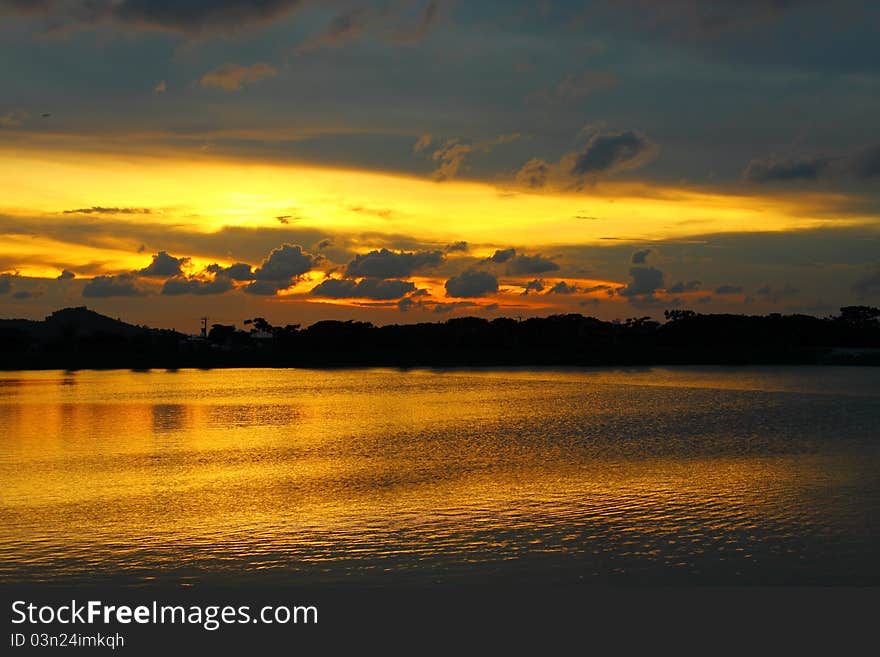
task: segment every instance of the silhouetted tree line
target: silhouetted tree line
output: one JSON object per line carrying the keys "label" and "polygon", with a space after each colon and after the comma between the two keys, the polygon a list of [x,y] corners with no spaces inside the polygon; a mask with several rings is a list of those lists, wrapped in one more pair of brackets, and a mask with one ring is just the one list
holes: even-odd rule
{"label": "silhouetted tree line", "polygon": [[648,317],[635,317],[616,323],[576,314],[555,315],[518,321],[510,318],[485,319],[473,317],[453,318],[444,322],[380,326],[358,321],[321,321],[302,329],[300,325],[274,326],[262,316],[244,321],[244,329],[215,323],[204,338],[127,324],[79,307],[57,311],[42,321],[0,320],[0,355],[4,369],[145,367],[312,366],[364,366],[591,365],[667,364],[830,363],[880,364],[880,309],[867,306],[848,306],[832,317],[820,318],[800,314],[756,316],[725,314],[699,314],[689,310],[668,310],[663,324]]}

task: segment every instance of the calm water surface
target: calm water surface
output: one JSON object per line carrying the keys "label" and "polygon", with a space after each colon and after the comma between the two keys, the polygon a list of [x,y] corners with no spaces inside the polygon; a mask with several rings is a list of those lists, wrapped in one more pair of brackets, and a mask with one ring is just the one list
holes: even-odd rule
{"label": "calm water surface", "polygon": [[0,372],[0,580],[7,582],[115,580],[137,585],[157,580],[185,585],[209,581],[388,584],[520,581],[644,584],[880,584],[880,368],[802,368],[446,371],[249,369],[208,371]]}

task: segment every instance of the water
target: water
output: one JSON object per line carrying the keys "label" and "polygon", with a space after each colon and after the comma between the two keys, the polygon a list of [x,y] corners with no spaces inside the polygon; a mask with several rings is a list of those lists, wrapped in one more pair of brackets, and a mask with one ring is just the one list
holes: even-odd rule
{"label": "water", "polygon": [[187,586],[204,582],[389,585],[524,582],[643,584],[880,584],[880,368],[663,368],[620,370],[291,370],[0,372],[0,582],[104,581],[138,585],[156,581]]}

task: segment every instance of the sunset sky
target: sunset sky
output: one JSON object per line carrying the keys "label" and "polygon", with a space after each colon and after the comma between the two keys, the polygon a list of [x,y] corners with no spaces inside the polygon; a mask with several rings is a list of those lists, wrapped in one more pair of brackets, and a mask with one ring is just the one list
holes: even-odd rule
{"label": "sunset sky", "polygon": [[672,307],[714,312],[831,314],[844,304],[880,304],[880,4],[843,0],[623,0],[518,2],[287,0],[0,0],[0,316],[40,318],[60,307],[83,305],[128,321],[195,332],[203,315],[225,324],[260,315],[277,324],[353,318],[380,324],[440,320],[455,316],[524,316],[574,312],[609,319],[661,314]]}

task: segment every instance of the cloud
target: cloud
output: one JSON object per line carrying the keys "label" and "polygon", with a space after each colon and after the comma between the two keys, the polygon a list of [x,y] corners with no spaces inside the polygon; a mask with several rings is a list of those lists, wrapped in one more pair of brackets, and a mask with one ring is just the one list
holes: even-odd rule
{"label": "cloud", "polygon": [[667,289],[667,293],[675,294],[699,290],[702,283],[696,279],[688,282],[678,281]]}
{"label": "cloud", "polygon": [[358,254],[346,267],[346,276],[352,278],[366,277],[371,278],[405,278],[422,269],[439,265],[444,258],[442,251],[396,252],[383,248],[379,250],[373,250],[366,254]]}
{"label": "cloud", "polygon": [[735,295],[743,293],[743,288],[740,286],[736,286],[725,284],[715,288],[715,293],[719,295]]}
{"label": "cloud", "polygon": [[580,290],[576,285],[569,284],[564,281],[558,281],[553,287],[548,290],[547,294],[557,294],[568,295],[576,293]]}
{"label": "cloud", "polygon": [[324,47],[338,47],[349,41],[356,39],[362,32],[373,16],[367,7],[360,6],[351,8],[334,16],[322,31],[316,35],[307,39],[297,46],[296,52],[301,53],[309,52]]}
{"label": "cloud", "polygon": [[545,186],[551,173],[551,165],[544,160],[537,158],[533,158],[525,163],[517,172],[515,176],[517,183],[532,188],[540,188]]}
{"label": "cloud", "polygon": [[432,144],[433,138],[431,134],[425,133],[420,136],[417,140],[413,146],[413,152],[417,153],[421,152],[426,149]]}
{"label": "cloud", "polygon": [[125,273],[113,276],[110,275],[98,276],[87,282],[82,291],[82,297],[93,298],[122,297],[142,296],[146,293],[136,286],[136,279],[133,274]]}
{"label": "cloud", "polygon": [[516,248],[507,248],[509,249],[496,250],[493,255],[486,259],[486,262],[490,262],[498,264],[507,262],[516,255]]}
{"label": "cloud", "polygon": [[142,276],[153,277],[165,277],[182,275],[182,267],[188,263],[190,259],[185,257],[177,258],[170,255],[166,251],[161,251],[152,257],[152,262],[146,267],[136,272]]}
{"label": "cloud", "polygon": [[227,63],[204,74],[199,80],[199,84],[204,87],[213,87],[221,89],[227,92],[239,91],[244,85],[255,83],[263,79],[276,76],[278,71],[268,64],[258,63],[248,66]]}
{"label": "cloud", "polygon": [[544,291],[545,287],[542,281],[538,279],[535,279],[525,284],[522,294],[523,296],[527,296],[531,292],[539,292]]}
{"label": "cloud", "polygon": [[273,250],[254,272],[254,278],[260,281],[268,281],[289,282],[294,278],[298,277],[310,271],[317,261],[317,257],[305,252],[300,245],[285,244]]}
{"label": "cloud", "polygon": [[224,277],[231,280],[244,281],[253,280],[255,276],[250,265],[246,263],[236,263],[225,268],[214,262],[206,268],[206,271],[213,274],[217,277]]}
{"label": "cloud", "polygon": [[[253,271],[253,281],[242,290],[246,293],[257,295],[272,295],[293,285],[295,280],[312,269],[324,256],[314,256],[304,251],[300,245],[285,244],[272,250],[259,267]],[[235,272],[239,275],[245,275],[245,263],[237,263]]]}
{"label": "cloud", "polygon": [[220,294],[230,290],[233,286],[230,279],[225,277],[217,277],[212,280],[206,280],[197,278],[185,277],[174,277],[165,282],[161,290],[161,294],[172,296],[189,294],[198,295],[207,295]]}
{"label": "cloud", "polygon": [[62,214],[108,214],[112,215],[125,214],[151,214],[152,210],[148,208],[128,207],[117,207],[91,206],[93,207],[64,210]]}
{"label": "cloud", "polygon": [[640,167],[652,160],[658,153],[656,145],[640,132],[633,130],[614,133],[597,133],[592,136],[582,150],[575,155],[571,169],[571,173],[577,176],[609,176],[623,171]]}
{"label": "cloud", "polygon": [[154,93],[158,95],[164,94],[167,90],[167,84],[165,80],[160,80],[153,88]]}
{"label": "cloud", "polygon": [[663,288],[664,284],[664,276],[663,272],[653,267],[632,267],[629,271],[631,281],[625,287],[621,288],[616,292],[621,295],[627,297],[631,297],[651,295],[657,290]]}
{"label": "cloud", "polygon": [[874,271],[869,272],[857,279],[850,289],[861,299],[869,297],[875,297],[880,296],[880,265]]}
{"label": "cloud", "polygon": [[494,139],[465,143],[456,138],[447,139],[431,155],[432,159],[437,163],[437,167],[432,174],[433,180],[440,181],[448,180],[456,176],[465,164],[465,160],[473,153],[488,153],[496,146],[511,143],[521,136],[517,133],[499,135]]}
{"label": "cloud", "polygon": [[481,297],[498,292],[498,282],[496,277],[491,273],[474,270],[468,270],[456,276],[451,277],[446,281],[445,286],[447,296],[461,298],[468,298]]}
{"label": "cloud", "polygon": [[320,283],[310,291],[310,295],[331,298],[365,298],[377,300],[393,300],[398,299],[411,292],[415,291],[416,287],[412,282],[408,281],[378,278],[364,278],[356,282],[350,279],[336,279],[330,278]]}
{"label": "cloud", "polygon": [[440,12],[439,3],[435,0],[430,0],[424,7],[421,13],[417,24],[414,30],[410,31],[399,31],[394,40],[399,43],[414,43],[422,40],[426,36],[432,25],[436,22]]}
{"label": "cloud", "polygon": [[5,273],[0,275],[0,295],[8,294],[11,290],[12,286],[12,280],[15,276],[12,274]]}
{"label": "cloud", "polygon": [[508,272],[515,275],[528,274],[536,274],[559,270],[559,265],[551,260],[540,255],[528,256],[530,255],[516,255],[508,265]]}
{"label": "cloud", "polygon": [[593,93],[611,88],[617,85],[619,81],[615,75],[604,71],[586,70],[582,72],[570,74],[554,89],[538,91],[526,97],[526,102],[562,103],[575,101]]}
{"label": "cloud", "polygon": [[653,160],[659,152],[658,146],[639,130],[629,130],[618,132],[595,131],[598,126],[592,125],[588,129],[594,131],[587,142],[580,149],[564,154],[558,162],[551,163],[539,158],[530,159],[515,173],[515,179],[518,184],[534,189],[541,188],[554,181],[565,186],[580,186],[587,180],[613,176],[625,171],[641,167]]}
{"label": "cloud", "polygon": [[464,241],[457,241],[450,244],[445,247],[445,251],[448,253],[453,252],[468,252],[469,248],[468,242]]}
{"label": "cloud", "polygon": [[64,269],[59,276],[57,276],[56,280],[71,280],[75,278],[75,273],[67,269]]}
{"label": "cloud", "polygon": [[21,290],[13,293],[12,297],[17,300],[24,300],[41,296],[41,293],[37,292]]}
{"label": "cloud", "polygon": [[743,174],[743,178],[748,181],[761,183],[770,182],[783,182],[801,180],[817,180],[819,176],[828,170],[835,159],[828,156],[818,155],[808,157],[781,159],[771,156],[766,158],[750,160]]}
{"label": "cloud", "polygon": [[645,264],[647,256],[651,253],[651,249],[646,249],[635,252],[631,259],[632,264]]}
{"label": "cloud", "polygon": [[220,31],[230,32],[255,25],[269,23],[291,12],[301,5],[301,0],[90,0],[86,1],[56,0],[8,0],[0,5],[0,9],[26,15],[43,15],[55,25],[59,24],[75,26],[90,27],[108,23],[129,29],[151,29],[196,35],[207,32]]}
{"label": "cloud", "polygon": [[772,155],[767,157],[751,159],[743,173],[743,179],[749,182],[760,183],[779,183],[803,181],[816,181],[820,179],[857,180],[867,180],[880,175],[880,145],[873,145],[846,153],[834,155],[818,154],[795,156],[783,158]]}

